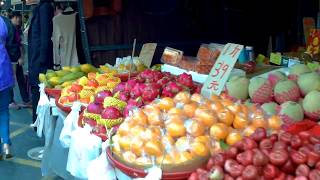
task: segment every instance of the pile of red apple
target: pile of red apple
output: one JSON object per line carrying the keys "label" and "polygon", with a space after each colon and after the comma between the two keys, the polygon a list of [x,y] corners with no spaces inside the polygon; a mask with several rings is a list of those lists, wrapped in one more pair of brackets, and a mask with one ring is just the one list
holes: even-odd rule
{"label": "pile of red apple", "polygon": [[308,132],[302,132],[298,135],[293,135],[284,131],[278,135],[274,134],[268,137],[266,131],[259,127],[250,137],[246,137],[225,151],[218,153],[211,157],[204,169],[200,168],[190,176],[189,180],[234,180],[309,180],[320,180],[320,138],[311,136]]}

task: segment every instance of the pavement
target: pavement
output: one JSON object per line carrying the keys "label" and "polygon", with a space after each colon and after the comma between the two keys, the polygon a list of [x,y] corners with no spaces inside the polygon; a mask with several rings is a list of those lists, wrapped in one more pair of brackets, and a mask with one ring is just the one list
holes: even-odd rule
{"label": "pavement", "polygon": [[[0,180],[55,180],[59,180],[62,178],[56,177],[42,177],[41,170],[41,162],[39,161],[33,160],[28,157],[27,153],[30,149],[44,145],[44,140],[38,137],[34,131],[30,126],[32,119],[32,109],[21,109],[19,110],[10,110],[10,135],[12,143],[11,150],[14,156],[12,159],[4,161],[0,161]],[[21,102],[21,98],[19,96],[19,91],[17,87],[15,87],[15,98],[17,102]]]}

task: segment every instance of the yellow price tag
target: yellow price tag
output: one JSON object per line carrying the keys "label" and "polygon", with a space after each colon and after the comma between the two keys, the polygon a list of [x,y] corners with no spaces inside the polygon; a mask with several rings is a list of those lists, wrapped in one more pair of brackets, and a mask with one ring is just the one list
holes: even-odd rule
{"label": "yellow price tag", "polygon": [[281,53],[271,53],[270,56],[270,62],[275,63],[273,64],[281,65],[282,60],[282,56]]}

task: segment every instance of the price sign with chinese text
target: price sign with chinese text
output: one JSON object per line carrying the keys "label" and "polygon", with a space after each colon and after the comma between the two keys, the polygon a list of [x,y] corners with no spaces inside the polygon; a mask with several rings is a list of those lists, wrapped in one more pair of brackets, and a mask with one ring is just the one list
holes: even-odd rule
{"label": "price sign with chinese text", "polygon": [[236,62],[240,54],[240,53],[244,47],[243,45],[228,43],[224,48],[213,67],[204,84],[201,91],[202,95],[203,95],[209,98],[212,94],[213,93],[217,95],[220,95],[227,81]]}
{"label": "price sign with chinese text", "polygon": [[142,48],[140,53],[139,58],[144,64],[146,66],[149,68],[151,66],[153,57],[157,46],[157,43],[148,43],[144,44]]}

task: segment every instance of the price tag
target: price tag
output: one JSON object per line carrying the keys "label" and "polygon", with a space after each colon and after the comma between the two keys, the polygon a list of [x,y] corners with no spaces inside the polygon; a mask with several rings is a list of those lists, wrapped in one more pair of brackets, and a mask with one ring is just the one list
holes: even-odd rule
{"label": "price tag", "polygon": [[148,43],[144,44],[142,48],[139,56],[139,61],[140,59],[142,63],[143,62],[145,66],[149,68],[151,66],[153,58],[157,45],[157,43]]}
{"label": "price tag", "polygon": [[281,61],[282,63],[281,59],[282,59],[281,53],[271,53],[270,56],[270,62],[275,63],[273,64],[281,65]]}
{"label": "price tag", "polygon": [[217,60],[206,80],[203,87],[202,86],[201,94],[209,98],[212,94],[213,93],[217,95],[220,95],[226,83],[235,64],[240,54],[240,53],[244,47],[243,45],[228,43],[224,48]]}

